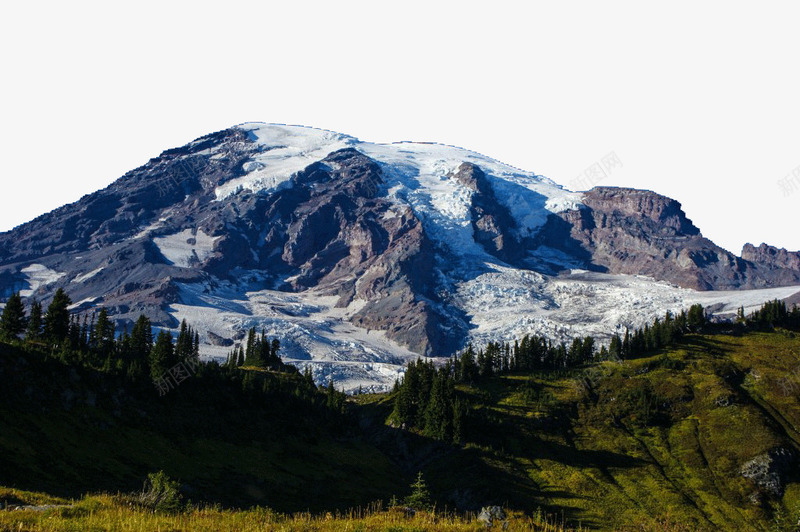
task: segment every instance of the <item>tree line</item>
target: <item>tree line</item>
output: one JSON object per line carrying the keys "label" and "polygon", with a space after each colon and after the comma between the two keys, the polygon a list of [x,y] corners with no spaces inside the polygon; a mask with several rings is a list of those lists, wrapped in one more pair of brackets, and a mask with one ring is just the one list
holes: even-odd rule
{"label": "tree line", "polygon": [[278,354],[280,347],[280,343],[278,339],[271,340],[267,338],[264,330],[262,330],[261,335],[257,335],[255,326],[248,331],[246,344],[233,349],[228,355],[225,364],[226,367],[232,368],[246,366],[257,367],[269,369],[276,371],[282,371],[286,368]]}
{"label": "tree line", "polygon": [[[601,345],[592,337],[576,338],[568,345],[563,342],[557,344],[544,337],[533,335],[526,335],[512,344],[507,342],[490,342],[483,348],[477,350],[471,345],[438,368],[430,361],[417,360],[408,364],[404,378],[394,383],[394,407],[390,419],[396,426],[415,429],[427,436],[444,441],[459,441],[464,435],[469,419],[469,410],[466,398],[456,390],[456,384],[477,384],[496,375],[564,370],[602,361],[629,359],[644,356],[675,345],[687,334],[703,332],[710,326],[702,305],[697,304],[675,315],[670,312],[642,327],[611,335],[609,346]],[[739,321],[743,326],[753,329],[780,327],[800,328],[800,309],[796,305],[790,312],[784,302],[775,300],[764,304],[761,309],[745,318],[743,309],[739,310]]]}
{"label": "tree line", "polygon": [[[243,399],[262,401],[269,397],[280,400],[285,409],[299,412],[317,409],[338,414],[345,413],[345,393],[336,390],[332,379],[326,388],[318,390],[309,367],[301,376],[297,367],[281,362],[279,340],[268,338],[264,332],[257,336],[255,329],[249,331],[245,345],[232,351],[226,362],[221,365],[214,361],[203,363],[199,361],[200,335],[183,319],[176,337],[168,330],[161,329],[156,334],[148,316],[140,315],[129,332],[126,327],[119,334],[106,309],[101,308],[90,313],[74,314],[70,312],[71,299],[63,289],[59,289],[45,310],[40,302],[32,300],[27,311],[19,292],[10,296],[0,316],[0,343],[12,343],[31,353],[37,353],[65,364],[118,375],[132,384],[155,383],[169,376],[169,372],[181,364],[193,368],[206,387],[223,389],[232,384],[239,388]],[[271,370],[270,374],[257,371],[243,371],[242,366]]]}
{"label": "tree line", "polygon": [[20,340],[48,348],[65,362],[81,364],[105,371],[118,371],[134,379],[147,377],[156,380],[178,363],[199,359],[199,334],[183,320],[176,339],[170,332],[162,329],[154,339],[151,321],[144,315],[140,315],[129,333],[126,328],[118,335],[115,325],[104,308],[82,316],[70,313],[69,307],[73,302],[63,289],[58,289],[44,314],[41,303],[33,300],[27,315],[19,292],[11,295],[0,317],[0,337],[6,341]]}

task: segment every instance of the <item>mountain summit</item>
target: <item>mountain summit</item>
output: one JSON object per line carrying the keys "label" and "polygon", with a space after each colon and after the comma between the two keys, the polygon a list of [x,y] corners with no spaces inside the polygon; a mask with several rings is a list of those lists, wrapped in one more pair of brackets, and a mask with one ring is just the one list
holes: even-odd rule
{"label": "mountain summit", "polygon": [[602,337],[617,326],[637,326],[668,310],[678,310],[698,301],[720,314],[800,292],[800,267],[792,253],[777,254],[769,248],[746,248],[744,258],[734,256],[703,237],[675,201],[649,191],[603,187],[580,193],[568,191],[550,179],[517,169],[471,151],[430,143],[373,144],[333,132],[303,127],[251,123],[212,134],[161,154],[103,189],[0,235],[0,293],[19,290],[28,298],[46,299],[63,286],[76,302],[74,313],[102,305],[122,326],[145,312],[159,327],[174,328],[184,317],[201,332],[204,355],[222,357],[254,326],[281,340],[284,354],[297,365],[312,364],[318,382],[332,378],[347,388],[384,388],[392,383],[406,360],[419,356],[447,356],[471,342],[505,339],[531,332],[559,341],[587,333]]}

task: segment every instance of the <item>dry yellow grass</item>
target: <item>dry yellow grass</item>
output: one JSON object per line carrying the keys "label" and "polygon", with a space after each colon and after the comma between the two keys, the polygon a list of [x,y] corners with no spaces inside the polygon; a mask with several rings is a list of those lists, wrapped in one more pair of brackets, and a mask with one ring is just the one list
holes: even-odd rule
{"label": "dry yellow grass", "polygon": [[[464,515],[441,512],[410,512],[400,508],[382,509],[379,504],[367,509],[359,509],[343,514],[312,515],[307,513],[284,515],[262,508],[239,511],[210,508],[196,509],[173,515],[155,514],[148,510],[121,505],[115,497],[107,495],[87,497],[67,507],[42,511],[26,510],[12,510],[0,511],[0,530],[21,532],[112,531],[138,532],[151,531],[215,531],[245,532],[268,531],[354,531],[443,531],[478,531],[488,529],[471,514]],[[550,532],[565,532],[582,528],[567,528],[538,517],[529,517],[517,512],[509,512],[505,527],[500,523],[494,523],[493,529],[514,531],[518,530]]]}

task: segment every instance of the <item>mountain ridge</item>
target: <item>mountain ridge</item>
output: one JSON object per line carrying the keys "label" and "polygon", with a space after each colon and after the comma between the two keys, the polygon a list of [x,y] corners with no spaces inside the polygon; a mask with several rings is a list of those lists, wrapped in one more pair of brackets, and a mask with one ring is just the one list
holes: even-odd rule
{"label": "mountain ridge", "polygon": [[[320,379],[332,377],[354,386],[388,386],[410,357],[452,354],[470,341],[483,342],[532,332],[564,342],[578,335],[640,325],[643,320],[699,302],[724,314],[743,304],[752,307],[774,297],[788,298],[800,291],[800,270],[791,262],[752,255],[755,261],[737,257],[704,238],[675,201],[650,191],[601,187],[580,193],[568,191],[548,178],[520,170],[472,151],[433,143],[372,144],[335,132],[302,127],[248,123],[198,138],[185,146],[169,149],[104,188],[0,235],[0,294],[22,289],[24,296],[44,299],[63,286],[76,300],[75,311],[103,305],[121,326],[145,312],[160,327],[175,328],[184,317],[200,326],[206,356],[223,358],[222,344],[241,342],[245,329],[255,325],[282,339],[289,359],[314,365]],[[579,323],[574,307],[582,307],[589,319]],[[762,289],[763,293],[730,291]]]}

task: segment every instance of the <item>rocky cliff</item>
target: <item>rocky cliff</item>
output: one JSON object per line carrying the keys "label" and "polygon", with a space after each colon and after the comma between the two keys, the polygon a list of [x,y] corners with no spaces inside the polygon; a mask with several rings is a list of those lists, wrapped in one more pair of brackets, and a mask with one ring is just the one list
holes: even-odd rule
{"label": "rocky cliff", "polygon": [[743,259],[777,269],[785,268],[793,270],[800,270],[800,252],[790,252],[783,248],[778,248],[762,243],[758,248],[748,243],[743,247],[742,254]]}
{"label": "rocky cliff", "polygon": [[650,191],[622,188],[598,187],[584,193],[580,208],[553,215],[539,237],[540,245],[556,248],[583,261],[587,268],[603,272],[644,275],[671,282],[683,287],[701,290],[729,290],[762,288],[800,283],[800,267],[789,260],[771,259],[772,255],[745,254],[740,258],[721,248],[702,236],[700,230],[686,217],[679,202]]}

